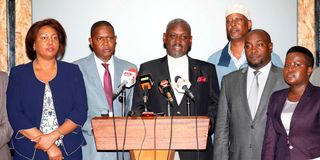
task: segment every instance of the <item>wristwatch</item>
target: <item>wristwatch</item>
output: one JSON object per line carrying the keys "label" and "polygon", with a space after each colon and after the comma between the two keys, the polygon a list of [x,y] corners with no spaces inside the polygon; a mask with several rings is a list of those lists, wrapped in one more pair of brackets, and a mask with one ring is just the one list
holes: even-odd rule
{"label": "wristwatch", "polygon": [[63,139],[64,135],[62,133],[59,129],[54,130],[58,133],[59,133],[60,137],[59,135],[59,139]]}

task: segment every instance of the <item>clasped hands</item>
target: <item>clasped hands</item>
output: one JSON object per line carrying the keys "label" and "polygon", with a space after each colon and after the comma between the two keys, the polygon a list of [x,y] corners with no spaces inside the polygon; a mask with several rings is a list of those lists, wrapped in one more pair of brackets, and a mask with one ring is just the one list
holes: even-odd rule
{"label": "clasped hands", "polygon": [[63,158],[61,150],[58,147],[54,142],[60,138],[60,134],[55,131],[54,131],[48,134],[42,134],[32,139],[31,141],[36,143],[35,146],[36,149],[42,150],[47,153],[50,160],[62,160]]}

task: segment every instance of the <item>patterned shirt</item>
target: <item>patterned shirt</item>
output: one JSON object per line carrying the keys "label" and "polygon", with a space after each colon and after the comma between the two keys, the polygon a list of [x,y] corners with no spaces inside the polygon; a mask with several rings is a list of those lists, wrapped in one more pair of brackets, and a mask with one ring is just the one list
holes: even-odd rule
{"label": "patterned shirt", "polygon": [[[48,134],[56,130],[59,126],[58,122],[57,117],[54,106],[52,94],[49,84],[45,84],[45,89],[43,103],[43,107],[42,116],[40,124],[40,131],[44,134]],[[62,143],[62,139],[59,139],[54,143],[58,146],[60,146]]]}

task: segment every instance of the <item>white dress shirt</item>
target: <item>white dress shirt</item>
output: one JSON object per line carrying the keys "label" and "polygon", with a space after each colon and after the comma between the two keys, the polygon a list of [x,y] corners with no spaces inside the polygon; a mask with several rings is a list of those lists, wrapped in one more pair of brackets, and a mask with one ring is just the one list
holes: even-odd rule
{"label": "white dress shirt", "polygon": [[[271,67],[271,60],[269,63],[262,68],[259,69],[260,73],[261,72],[258,77],[259,88],[258,95],[256,111],[254,111],[255,114],[258,109],[261,97],[262,94],[268,77]],[[255,69],[248,67],[247,76],[247,87],[246,85],[247,92],[246,90],[247,97],[249,96],[250,88],[255,75],[254,74]],[[254,116],[253,117],[254,119]]]}
{"label": "white dress shirt", "polygon": [[241,68],[245,63],[246,65],[246,58],[244,50],[244,48],[241,53],[241,57],[238,59],[233,55],[230,46],[231,48],[231,43],[229,43],[228,48],[228,52],[231,57],[232,61],[234,62],[236,67],[237,67],[237,69]]}
{"label": "white dress shirt", "polygon": [[[176,86],[175,78],[176,76],[180,76],[182,79],[190,81],[189,80],[189,67],[188,59],[187,55],[177,58],[174,58],[168,55],[167,57],[168,61],[169,74],[170,74],[171,85],[174,86]],[[182,93],[180,93],[175,90],[174,87],[172,87],[176,99],[179,106],[184,94]]]}
{"label": "white dress shirt", "polygon": [[[102,85],[103,87],[104,85],[104,77],[105,69],[103,65],[101,64],[104,63],[101,59],[99,59],[94,53],[94,57],[96,64],[96,65],[100,78]],[[112,55],[111,57],[107,63],[108,64],[109,64],[108,68],[111,78],[112,84],[112,88],[116,88],[118,86],[114,86],[114,60]]]}

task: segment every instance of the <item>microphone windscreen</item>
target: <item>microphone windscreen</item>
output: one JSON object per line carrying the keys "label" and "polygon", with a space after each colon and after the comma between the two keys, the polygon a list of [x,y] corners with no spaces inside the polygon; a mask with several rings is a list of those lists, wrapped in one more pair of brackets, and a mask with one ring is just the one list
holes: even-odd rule
{"label": "microphone windscreen", "polygon": [[135,84],[136,82],[137,71],[133,68],[132,68],[128,70],[124,70],[122,75],[121,78],[121,83],[124,83],[125,81],[125,85],[128,89],[129,88]]}
{"label": "microphone windscreen", "polygon": [[153,82],[150,74],[144,74],[146,75],[141,75],[139,78],[140,84],[143,90],[147,87],[148,90],[150,90],[153,85]]}
{"label": "microphone windscreen", "polygon": [[138,73],[136,69],[134,68],[130,68],[128,71],[135,73],[135,79],[137,77]]}
{"label": "microphone windscreen", "polygon": [[158,85],[158,86],[160,93],[167,97],[168,100],[172,105],[173,101],[172,94],[173,96],[172,89],[170,83],[171,82],[167,79],[163,79],[165,80],[160,81]]}

